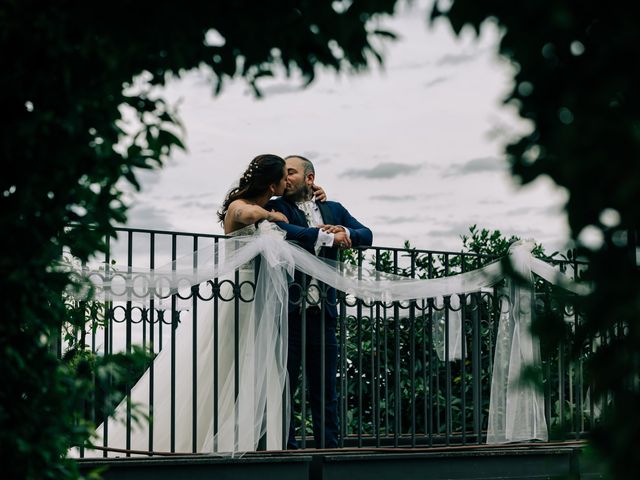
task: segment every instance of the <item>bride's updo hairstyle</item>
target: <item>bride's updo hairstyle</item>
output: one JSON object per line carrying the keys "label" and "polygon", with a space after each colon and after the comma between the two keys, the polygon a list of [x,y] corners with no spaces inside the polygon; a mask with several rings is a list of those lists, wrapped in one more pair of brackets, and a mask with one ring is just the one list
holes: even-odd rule
{"label": "bride's updo hairstyle", "polygon": [[257,156],[253,159],[240,179],[238,187],[233,188],[228,194],[223,202],[222,209],[218,212],[218,216],[221,222],[224,221],[229,205],[234,201],[238,199],[250,199],[258,197],[264,194],[268,189],[271,184],[277,184],[283,177],[284,173],[285,162],[281,157],[271,154],[265,154]]}

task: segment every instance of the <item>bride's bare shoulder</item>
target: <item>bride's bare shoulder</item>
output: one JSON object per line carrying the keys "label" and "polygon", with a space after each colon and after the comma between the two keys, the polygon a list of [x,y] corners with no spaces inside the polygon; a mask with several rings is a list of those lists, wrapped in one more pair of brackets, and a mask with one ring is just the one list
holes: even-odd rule
{"label": "bride's bare shoulder", "polygon": [[240,199],[236,199],[231,202],[228,207],[229,209],[233,207],[236,208],[239,206],[247,205],[251,204],[248,200],[241,198]]}
{"label": "bride's bare shoulder", "polygon": [[244,208],[253,204],[243,199],[236,199],[228,205],[225,219],[224,224],[224,228],[225,234],[228,234],[245,226],[246,226],[246,223],[242,222]]}
{"label": "bride's bare shoulder", "polygon": [[255,206],[254,203],[244,199],[237,199],[229,204],[227,211],[229,213],[236,218],[242,214],[242,213],[247,207],[251,208]]}

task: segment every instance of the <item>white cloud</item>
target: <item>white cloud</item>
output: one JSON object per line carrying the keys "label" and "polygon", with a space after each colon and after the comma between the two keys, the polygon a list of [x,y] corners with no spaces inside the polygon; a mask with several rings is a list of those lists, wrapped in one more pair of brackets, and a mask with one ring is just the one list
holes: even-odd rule
{"label": "white cloud", "polygon": [[394,178],[400,176],[410,175],[418,171],[421,167],[421,165],[414,165],[390,162],[388,163],[381,163],[371,168],[345,170],[342,175],[353,178],[386,179]]}
{"label": "white cloud", "polygon": [[456,66],[473,61],[477,58],[480,52],[467,53],[463,52],[462,53],[450,54],[445,54],[435,62],[437,66],[444,66],[451,65]]}
{"label": "white cloud", "polygon": [[417,197],[414,195],[374,195],[368,198],[373,201],[392,202],[401,202],[405,203],[415,201]]}
{"label": "white cloud", "polygon": [[444,177],[458,177],[464,175],[492,172],[503,172],[508,169],[508,165],[505,159],[493,157],[485,157],[470,160],[464,163],[452,164],[443,174]]}

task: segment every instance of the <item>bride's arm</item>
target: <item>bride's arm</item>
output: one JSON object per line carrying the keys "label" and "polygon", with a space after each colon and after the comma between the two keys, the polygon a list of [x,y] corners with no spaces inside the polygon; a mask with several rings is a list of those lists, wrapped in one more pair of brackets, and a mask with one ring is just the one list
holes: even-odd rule
{"label": "bride's arm", "polygon": [[321,186],[314,184],[311,186],[313,193],[313,194],[317,202],[318,201],[323,202],[327,200],[327,196],[325,191]]}
{"label": "bride's arm", "polygon": [[247,225],[254,224],[261,220],[265,220],[273,222],[283,222],[288,223],[288,220],[286,216],[280,212],[266,210],[258,205],[249,204],[241,200],[236,200],[230,204],[227,213],[234,222]]}

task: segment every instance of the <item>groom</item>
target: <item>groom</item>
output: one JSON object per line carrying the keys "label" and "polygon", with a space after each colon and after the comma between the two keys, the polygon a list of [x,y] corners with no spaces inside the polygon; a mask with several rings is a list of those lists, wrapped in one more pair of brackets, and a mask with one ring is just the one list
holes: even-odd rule
{"label": "groom", "polygon": [[[297,272],[293,283],[289,290],[288,346],[288,362],[287,366],[292,400],[298,386],[304,345],[307,378],[313,422],[314,441],[317,448],[334,448],[338,446],[338,421],[336,383],[338,348],[336,337],[336,290]],[[294,241],[313,254],[333,260],[337,259],[339,249],[361,246],[370,246],[372,242],[372,231],[353,218],[340,203],[329,201],[316,203],[311,188],[316,177],[313,163],[300,155],[286,157],[287,183],[283,197],[270,201],[265,208],[280,211],[288,218],[289,223],[278,222],[278,226],[287,232],[287,240]],[[293,407],[287,448],[296,449]],[[322,393],[324,383],[324,435],[322,435]],[[307,297],[303,302],[301,296],[302,285],[307,287]],[[302,323],[305,318],[306,335],[302,338]],[[321,294],[326,290],[326,299],[320,302]],[[322,364],[324,360],[324,378],[322,374]]]}

